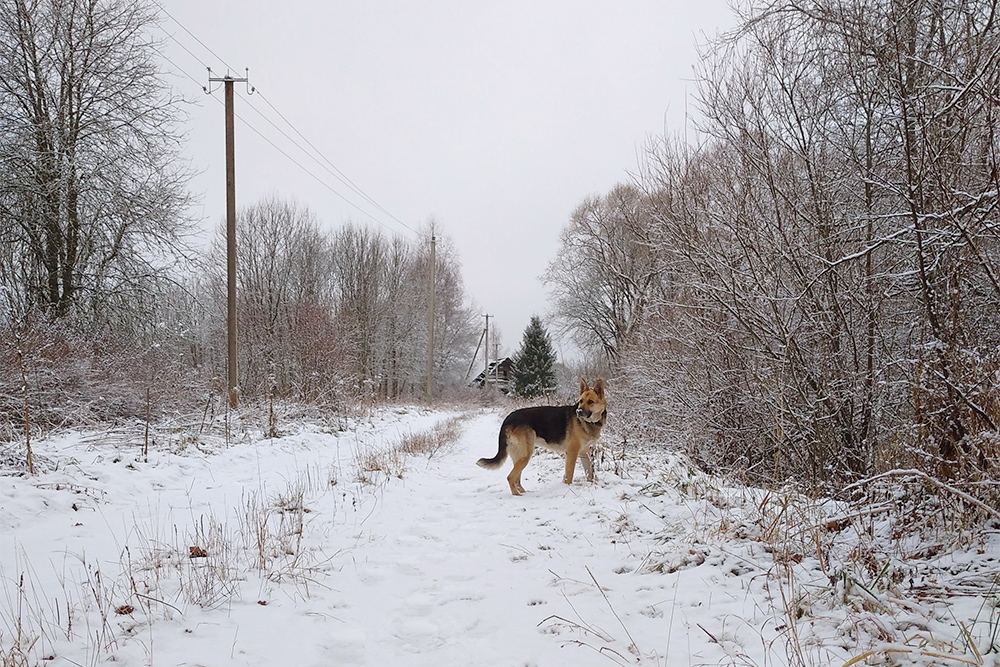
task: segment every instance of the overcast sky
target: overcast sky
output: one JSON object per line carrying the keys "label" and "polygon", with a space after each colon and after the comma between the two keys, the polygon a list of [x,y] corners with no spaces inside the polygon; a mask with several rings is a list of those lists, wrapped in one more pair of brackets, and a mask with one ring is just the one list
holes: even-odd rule
{"label": "overcast sky", "polygon": [[[237,85],[236,172],[238,206],[271,194],[295,199],[312,209],[326,228],[352,221],[375,225],[384,233],[416,238],[399,220],[415,230],[432,218],[457,247],[468,293],[482,311],[495,316],[507,351],[515,351],[532,314],[547,315],[549,307],[540,277],[557,251],[559,234],[573,209],[588,195],[601,194],[634,171],[649,137],[682,131],[698,45],[733,23],[726,0],[592,0],[479,2],[474,0],[319,2],[312,0],[209,2],[202,0],[160,0],[165,11],[165,48],[176,89],[198,103],[190,108],[186,152],[201,173],[192,184],[202,201],[196,212],[211,229],[225,216],[224,120],[221,89],[210,98],[197,87],[207,82],[206,66],[222,76],[230,65],[240,77],[246,67],[259,95],[249,96]],[[311,144],[390,216],[356,195],[271,126],[258,110],[301,145]],[[291,130],[273,109],[294,125]]]}

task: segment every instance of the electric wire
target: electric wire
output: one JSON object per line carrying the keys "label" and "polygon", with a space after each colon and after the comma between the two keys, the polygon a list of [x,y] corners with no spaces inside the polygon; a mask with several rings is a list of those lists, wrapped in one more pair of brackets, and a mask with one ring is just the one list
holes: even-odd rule
{"label": "electric wire", "polygon": [[[251,102],[247,105],[294,146],[353,192],[390,219],[415,235],[418,231],[400,220],[371,197],[358,186],[331,161],[301,132],[289,121],[261,91],[255,87],[253,91],[311,148],[315,155],[306,149],[276,124]],[[366,217],[392,233],[397,232],[347,197],[284,150],[240,114],[234,112],[235,116],[250,130],[325,188]],[[200,45],[232,71],[232,67],[162,6],[159,2],[155,2],[165,15]],[[157,49],[158,53],[177,70],[222,104],[200,81],[178,65],[161,50]],[[173,34],[163,29],[165,35],[209,71],[207,64]]]}
{"label": "electric wire", "polygon": [[[373,216],[332,187],[325,181],[299,162],[267,137],[238,113],[234,112],[234,116],[249,129],[256,134],[264,141],[309,175],[321,185],[329,190],[349,205],[353,207],[366,217],[384,228],[391,233],[398,232]],[[156,51],[169,63],[197,85],[201,85],[199,81],[161,51]],[[213,95],[209,94],[212,99],[224,107],[224,102]],[[417,232],[404,224],[406,228],[415,233]]]}
{"label": "electric wire", "polygon": [[[173,34],[167,33],[164,31],[168,38],[170,39],[179,46],[193,58],[200,63],[200,58],[175,37]],[[166,55],[160,50],[156,49],[158,53],[166,59]],[[171,63],[176,67],[177,65],[171,61]]]}
{"label": "electric wire", "polygon": [[[172,15],[158,0],[153,1],[167,17],[177,25],[201,46],[219,61],[223,63],[230,71],[237,71],[222,58],[203,42],[192,32]],[[207,69],[207,65],[182,45],[182,48],[187,51]],[[166,33],[172,40],[180,44],[176,37],[168,33]]]}
{"label": "electric wire", "polygon": [[[158,54],[167,62],[174,67],[177,71],[185,76],[197,85],[204,89],[202,82],[201,82],[181,67],[161,50],[154,47]],[[188,53],[192,53],[189,50]]]}
{"label": "electric wire", "polygon": [[[252,103],[248,97],[249,107],[293,145],[315,162],[320,167],[380,211],[391,218],[396,222],[412,232],[417,233],[414,229],[394,216],[363,191],[338,169],[303,135],[266,99],[259,89],[254,87],[255,94],[260,96],[288,125],[297,134],[312,148],[322,161],[303,147],[292,137],[269,118]],[[323,161],[330,165],[329,168]]]}
{"label": "electric wire", "polygon": [[[240,115],[234,112],[235,117],[245,124],[244,125],[260,137],[264,141],[309,175],[321,185],[364,215],[392,233],[396,233],[396,231],[363,209],[334,188],[328,183],[299,162],[267,137]],[[415,233],[417,233],[412,228],[406,227]]]}
{"label": "electric wire", "polygon": [[358,186],[331,161],[277,109],[263,93],[258,90],[261,98],[322,160],[328,165],[325,169],[383,213],[401,225],[417,233],[414,229],[400,220],[371,197]]}

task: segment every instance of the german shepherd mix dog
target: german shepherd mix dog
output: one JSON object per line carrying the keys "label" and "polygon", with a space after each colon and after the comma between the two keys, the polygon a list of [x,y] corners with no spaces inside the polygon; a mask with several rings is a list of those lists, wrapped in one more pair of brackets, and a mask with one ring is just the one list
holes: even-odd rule
{"label": "german shepherd mix dog", "polygon": [[497,454],[491,459],[481,458],[476,464],[488,469],[498,469],[509,455],[513,462],[513,469],[507,477],[511,492],[516,496],[526,492],[521,484],[521,475],[538,445],[566,456],[563,483],[572,484],[577,458],[581,459],[588,481],[594,481],[594,472],[590,457],[591,449],[599,436],[606,420],[605,383],[599,378],[592,389],[581,379],[579,400],[576,405],[531,407],[516,410],[506,417],[499,431],[499,448]]}

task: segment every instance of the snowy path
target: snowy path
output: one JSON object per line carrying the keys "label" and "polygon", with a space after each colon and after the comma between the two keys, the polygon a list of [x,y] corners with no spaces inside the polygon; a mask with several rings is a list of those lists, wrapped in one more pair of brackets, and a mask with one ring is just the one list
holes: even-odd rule
{"label": "snowy path", "polygon": [[[478,457],[495,453],[496,434],[502,414],[487,414],[468,421],[459,443],[430,457],[413,457],[404,476],[369,490],[347,511],[342,501],[337,519],[323,525],[331,512],[318,503],[313,527],[326,554],[336,553],[327,564],[330,576],[306,598],[288,599],[285,591],[271,591],[269,604],[263,609],[246,600],[249,616],[275,617],[264,625],[282,624],[281,636],[295,637],[294,644],[275,646],[269,633],[237,640],[237,664],[272,664],[294,650],[295,664],[406,665],[529,665],[634,663],[630,647],[634,640],[646,661],[672,665],[715,664],[725,656],[703,631],[687,621],[688,609],[708,626],[707,616],[738,614],[748,620],[761,616],[739,588],[712,593],[709,577],[722,576],[717,568],[688,577],[634,572],[648,555],[648,534],[666,526],[650,507],[658,501],[637,494],[648,480],[627,481],[605,473],[597,484],[562,485],[562,459],[540,451],[525,473],[526,497],[511,497],[502,471],[486,471],[473,464]],[[218,660],[233,656],[227,644]],[[713,594],[724,603],[713,608]]]}
{"label": "snowy path", "polygon": [[[713,604],[706,579],[635,572],[649,552],[648,541],[635,538],[665,529],[656,500],[637,494],[646,480],[626,481],[604,472],[597,484],[561,485],[561,459],[540,451],[525,473],[526,496],[510,496],[502,471],[486,471],[474,465],[477,457],[494,454],[500,413],[480,414],[466,421],[460,441],[431,454],[409,457],[404,474],[359,484],[352,459],[403,434],[426,429],[444,415],[401,413],[384,421],[341,434],[310,431],[209,452],[151,452],[150,463],[137,462],[134,453],[79,436],[38,444],[38,452],[61,465],[37,478],[10,478],[0,497],[0,646],[9,646],[19,615],[25,627],[47,627],[33,650],[51,666],[101,663],[111,658],[124,665],[527,665],[635,663],[633,639],[648,664],[714,664],[724,656],[687,618],[689,607],[700,619]],[[261,576],[236,553],[253,552],[239,509],[260,498],[291,494],[304,486],[305,524],[298,567]],[[750,601],[724,592],[728,607],[710,612],[753,614]],[[197,540],[208,546],[209,558],[200,561],[179,557]],[[110,610],[129,600],[136,611],[118,616]],[[191,603],[191,591],[201,586],[206,605]],[[199,579],[222,579],[224,595]],[[66,601],[74,606],[72,625],[66,621]],[[108,650],[93,651],[96,636]],[[164,545],[162,559],[150,544]],[[26,572],[25,590],[16,584]]]}
{"label": "snowy path", "polygon": [[[591,581],[587,568],[610,584],[618,576],[612,572],[634,558],[626,544],[614,541],[607,518],[619,503],[608,489],[581,484],[568,488],[560,483],[560,462],[542,455],[529,470],[526,485],[533,493],[520,499],[509,495],[503,473],[485,471],[472,464],[479,455],[493,454],[497,419],[491,416],[471,421],[459,446],[428,461],[414,461],[415,470],[395,488],[387,488],[376,511],[360,528],[350,554],[352,561],[334,578],[336,590],[329,596],[338,606],[327,650],[345,664],[480,664],[485,665],[552,664],[571,658],[565,651],[573,650],[573,661],[607,662],[584,648],[562,649],[562,640],[595,640],[569,631],[562,637],[567,624],[550,617],[557,615],[571,622],[599,623],[609,635],[624,634]],[[663,590],[636,591],[633,585],[629,593],[653,605],[670,596]],[[606,606],[601,613],[587,617],[597,602]]]}
{"label": "snowy path", "polygon": [[[877,618],[860,606],[849,614],[834,591],[809,545],[782,561],[794,564],[795,591],[780,579],[770,547],[751,534],[758,519],[740,516],[739,490],[716,488],[702,477],[696,493],[687,467],[653,452],[622,476],[598,468],[598,483],[561,484],[562,459],[539,451],[524,474],[525,497],[511,497],[502,471],[481,470],[475,459],[494,454],[501,412],[478,413],[465,420],[462,437],[449,446],[393,462],[389,473],[365,471],[357,462],[454,415],[400,408],[337,432],[310,426],[272,441],[255,436],[233,446],[175,440],[151,450],[149,463],[137,459],[134,438],[73,434],[36,443],[36,453],[48,469],[36,477],[0,477],[0,664],[206,666],[452,665],[521,666],[642,664],[675,667],[728,664],[750,665],[844,664],[886,630],[924,641],[912,628],[927,626],[936,651],[961,653],[959,619],[979,637],[991,631],[979,597],[919,608],[908,602]],[[965,566],[996,561],[1000,547],[995,540],[965,561],[946,561],[961,576],[978,570]],[[788,604],[813,589],[813,604],[799,609]],[[206,549],[206,558],[188,557],[192,546]]]}
{"label": "snowy path", "polygon": [[[478,457],[495,452],[496,430],[502,415],[490,414],[469,421],[459,442],[446,450],[410,459],[402,478],[366,486],[355,500],[332,494],[314,500],[309,541],[324,554],[326,576],[305,592],[290,596],[287,585],[262,592],[268,604],[263,607],[250,597],[234,604],[222,630],[214,613],[205,614],[210,629],[200,643],[190,621],[171,640],[191,645],[184,655],[206,656],[204,664],[391,665],[502,665],[607,664],[634,662],[628,631],[646,652],[665,652],[671,627],[670,609],[676,592],[676,578],[631,574],[646,554],[631,549],[629,514],[637,505],[622,500],[645,482],[561,485],[562,460],[541,451],[524,475],[529,494],[518,499],[509,494],[503,472],[488,472],[473,464]],[[668,664],[697,664],[707,656],[692,649],[678,614],[675,651],[685,659]],[[687,596],[695,606],[702,606],[701,580]],[[605,588],[603,596],[593,579]]]}

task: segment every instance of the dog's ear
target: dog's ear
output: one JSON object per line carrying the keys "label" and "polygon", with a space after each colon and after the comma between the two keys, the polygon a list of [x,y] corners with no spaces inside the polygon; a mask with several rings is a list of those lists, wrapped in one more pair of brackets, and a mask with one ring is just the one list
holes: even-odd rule
{"label": "dog's ear", "polygon": [[585,379],[581,378],[580,381],[580,390],[579,392],[581,395],[586,392],[590,389]]}
{"label": "dog's ear", "polygon": [[594,391],[600,398],[604,399],[605,383],[603,379],[598,379],[595,383],[594,387]]}

